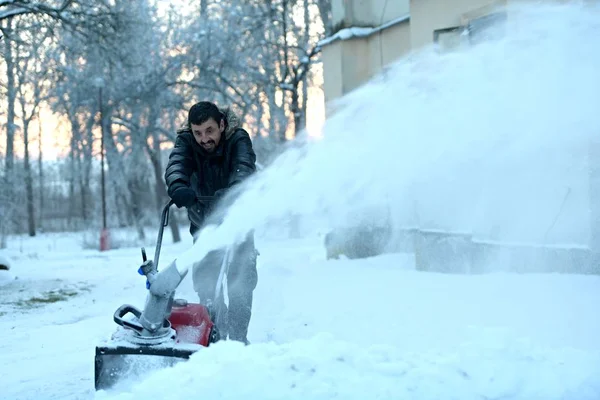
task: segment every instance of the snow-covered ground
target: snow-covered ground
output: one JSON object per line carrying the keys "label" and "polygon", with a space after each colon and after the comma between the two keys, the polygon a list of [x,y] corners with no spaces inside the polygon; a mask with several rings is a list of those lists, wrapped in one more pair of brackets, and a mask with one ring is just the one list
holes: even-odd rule
{"label": "snow-covered ground", "polygon": [[[326,261],[321,238],[315,235],[301,240],[258,239],[260,249],[259,280],[249,338],[253,344],[247,347],[229,342],[221,342],[193,356],[188,362],[157,372],[126,393],[93,393],[94,346],[113,332],[112,312],[126,301],[141,307],[145,296],[144,280],[136,273],[141,257],[138,248],[126,248],[103,253],[93,250],[81,250],[78,234],[61,234],[11,240],[8,253],[13,262],[13,280],[0,288],[0,368],[2,379],[1,399],[184,399],[188,398],[267,399],[396,399],[600,399],[600,282],[599,276],[489,274],[476,276],[415,272],[411,254],[389,254],[362,260]],[[167,233],[162,262],[172,259],[191,244],[189,238],[173,246]],[[180,295],[195,300],[189,276],[181,287]],[[149,239],[148,252],[154,251]]]}
{"label": "snow-covered ground", "polygon": [[[389,254],[369,259],[326,261],[321,236],[309,235],[303,239],[259,238],[259,278],[247,348],[235,343],[219,343],[195,354],[188,362],[156,372],[123,393],[93,393],[94,347],[114,331],[113,310],[127,302],[141,307],[145,298],[145,280],[136,273],[142,257],[136,247],[104,252],[83,249],[81,233],[10,239],[7,254],[13,260],[9,273],[18,279],[1,282],[0,292],[0,397],[8,399],[334,399],[440,399],[599,400],[600,396],[600,276],[490,273],[483,275],[450,275],[415,271],[412,254]],[[195,247],[187,235],[183,243],[165,246],[162,265],[176,257],[183,268],[206,252],[251,229],[275,228],[293,212],[302,221],[310,220],[324,230],[356,217],[385,200],[393,225],[475,233],[481,239],[542,244],[596,246],[598,200],[598,157],[588,157],[600,130],[597,105],[600,101],[599,8],[594,4],[546,6],[537,5],[509,17],[510,27],[503,39],[440,56],[433,48],[402,60],[379,79],[343,98],[340,110],[325,123],[323,140],[294,148],[255,177],[216,231],[204,230]],[[181,296],[195,300],[189,276],[181,287]]]}

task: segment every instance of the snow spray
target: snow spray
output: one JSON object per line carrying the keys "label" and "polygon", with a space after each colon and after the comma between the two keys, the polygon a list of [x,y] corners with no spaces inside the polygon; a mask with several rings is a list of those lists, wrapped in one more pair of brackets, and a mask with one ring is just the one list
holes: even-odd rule
{"label": "snow spray", "polygon": [[380,206],[384,198],[395,227],[417,226],[421,228],[471,232],[475,235],[509,241],[588,244],[590,237],[590,172],[599,160],[589,158],[589,150],[600,130],[598,107],[600,101],[600,10],[597,5],[569,4],[538,4],[514,6],[507,9],[508,17],[496,38],[445,52],[431,46],[416,50],[387,68],[381,75],[336,102],[337,112],[324,123],[322,139],[314,142],[299,139],[267,168],[248,181],[242,194],[230,208],[222,225],[202,230],[194,246],[178,258],[177,263],[183,270],[213,249],[228,245],[249,231],[282,221],[291,213],[317,221],[328,227],[358,216],[361,210]]}

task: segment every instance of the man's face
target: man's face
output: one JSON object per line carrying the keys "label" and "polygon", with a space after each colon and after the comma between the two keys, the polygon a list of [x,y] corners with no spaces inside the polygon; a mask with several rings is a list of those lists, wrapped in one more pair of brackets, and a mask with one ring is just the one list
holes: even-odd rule
{"label": "man's face", "polygon": [[211,118],[199,125],[191,124],[191,129],[197,143],[207,152],[212,153],[216,148],[220,142],[224,129],[224,122],[222,119],[220,125],[213,119]]}

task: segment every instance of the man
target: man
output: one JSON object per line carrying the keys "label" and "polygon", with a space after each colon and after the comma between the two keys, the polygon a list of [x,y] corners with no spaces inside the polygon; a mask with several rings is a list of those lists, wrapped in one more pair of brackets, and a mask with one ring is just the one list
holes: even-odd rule
{"label": "man", "polygon": [[[169,195],[177,207],[187,207],[191,223],[190,232],[194,237],[211,216],[212,207],[196,202],[196,196],[214,196],[219,200],[235,186],[239,184],[256,171],[256,157],[249,134],[240,127],[239,118],[229,109],[222,110],[210,102],[200,102],[190,107],[186,127],[178,131],[174,147],[170,155],[165,175]],[[227,278],[229,305],[225,320],[216,322],[222,337],[248,344],[247,333],[251,315],[253,292],[257,284],[257,252],[255,248],[253,232],[250,232],[242,243],[232,250]],[[202,303],[213,299],[217,280],[226,250],[222,249],[209,252],[205,258],[194,265],[192,275],[194,288]],[[192,214],[200,215],[200,221],[192,218]],[[224,302],[219,305],[226,308]]]}

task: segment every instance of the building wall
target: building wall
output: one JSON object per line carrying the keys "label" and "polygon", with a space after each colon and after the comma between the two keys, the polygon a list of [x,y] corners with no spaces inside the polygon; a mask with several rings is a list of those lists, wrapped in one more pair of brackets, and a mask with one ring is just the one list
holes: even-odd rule
{"label": "building wall", "polygon": [[332,0],[332,22],[335,30],[351,27],[375,27],[386,23],[409,13],[409,0]]}
{"label": "building wall", "polygon": [[350,27],[357,27],[372,26],[372,17],[369,0],[332,0],[332,20],[334,31]]}
{"label": "building wall", "polygon": [[342,85],[342,90],[344,94],[348,93],[359,86],[363,82],[369,79],[370,73],[370,67],[371,61],[369,55],[369,40],[365,38],[358,38],[353,40],[337,42],[342,45],[342,60],[341,58],[343,80]]}
{"label": "building wall", "polygon": [[359,86],[370,78],[370,70],[369,49],[368,40],[365,38],[361,39],[347,40],[339,40],[326,46],[322,49],[322,53],[324,69],[324,93],[326,108],[326,115],[330,115],[334,113],[333,105],[331,101],[341,97]]}
{"label": "building wall", "polygon": [[409,0],[369,0],[371,10],[372,26],[378,26],[399,18],[409,13]]}
{"label": "building wall", "polygon": [[411,48],[410,35],[410,24],[408,20],[399,24],[393,26],[370,37],[369,38],[369,47],[370,53],[369,57],[370,65],[370,77],[374,76],[380,72],[387,65],[395,61],[409,52]]}
{"label": "building wall", "polygon": [[470,19],[484,15],[494,10],[493,8],[506,4],[506,0],[455,0],[451,1],[445,0],[410,0],[411,27],[411,45],[412,49],[417,49],[433,42],[433,32],[438,29],[441,29],[464,25]]}
{"label": "building wall", "polygon": [[[509,0],[343,0],[332,0],[333,25],[337,28],[362,27],[377,28],[410,13],[410,20],[386,27],[366,37],[352,37],[333,41],[322,47],[324,66],[325,96],[326,103],[342,96],[357,88],[379,73],[387,65],[397,60],[411,51],[433,43],[435,30],[464,26],[471,20],[493,12],[498,7],[504,6]],[[459,33],[449,33],[439,37],[440,41],[453,48],[453,42],[461,39],[456,37]]]}
{"label": "building wall", "polygon": [[337,40],[322,47],[322,56],[324,68],[324,91],[326,104],[332,100],[341,97],[362,85],[381,71],[383,67],[394,61],[410,50],[410,27],[409,22],[405,21],[373,34],[367,37],[357,37],[346,40]]}
{"label": "building wall", "polygon": [[342,42],[338,42],[323,47],[321,53],[323,65],[323,73],[324,99],[326,104],[330,102],[330,101],[343,95],[343,86],[344,76],[342,66]]}

